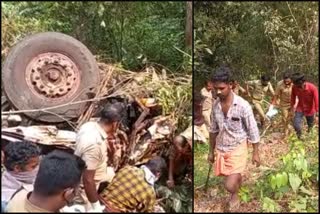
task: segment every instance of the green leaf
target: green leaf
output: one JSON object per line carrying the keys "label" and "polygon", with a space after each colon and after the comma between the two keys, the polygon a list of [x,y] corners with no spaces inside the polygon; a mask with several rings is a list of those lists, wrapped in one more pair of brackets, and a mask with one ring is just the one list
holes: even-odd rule
{"label": "green leaf", "polygon": [[285,193],[289,191],[290,190],[288,186],[287,185],[280,188],[279,189],[278,191],[282,193]]}
{"label": "green leaf", "polygon": [[275,178],[277,180],[275,181],[276,183],[277,188],[279,188],[283,186],[287,185],[288,179],[287,173],[285,172],[281,173],[282,174],[278,173]]}
{"label": "green leaf", "polygon": [[279,205],[273,200],[267,197],[264,197],[263,200],[263,211],[268,212],[277,212],[281,209],[279,209]]}
{"label": "green leaf", "polygon": [[302,174],[302,179],[304,180],[312,176],[312,174],[308,171],[303,171]]}
{"label": "green leaf", "polygon": [[246,202],[246,203],[250,201],[250,198],[248,194],[243,194],[241,198],[242,200],[242,201]]}
{"label": "green leaf", "polygon": [[294,192],[296,192],[298,189],[302,181],[301,181],[300,177],[296,174],[289,173],[289,182]]}
{"label": "green leaf", "polygon": [[292,210],[290,211],[295,212],[306,212],[307,204],[307,199],[300,196],[299,195],[298,200],[291,201],[289,205],[289,206]]}
{"label": "green leaf", "polygon": [[283,172],[282,175],[282,186],[286,186],[288,183],[288,176],[286,172]]}
{"label": "green leaf", "polygon": [[276,177],[273,175],[271,178],[270,182],[272,190],[273,188],[273,191],[276,187]]}

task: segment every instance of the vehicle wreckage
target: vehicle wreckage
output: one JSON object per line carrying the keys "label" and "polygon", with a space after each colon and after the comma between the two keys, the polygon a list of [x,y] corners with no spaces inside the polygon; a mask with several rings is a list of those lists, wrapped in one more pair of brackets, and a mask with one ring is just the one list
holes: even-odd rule
{"label": "vehicle wreckage", "polygon": [[[123,107],[123,117],[117,140],[118,150],[110,149],[108,161],[108,165],[114,167],[115,171],[126,164],[139,165],[146,162],[155,155],[168,156],[169,151],[177,122],[177,113],[173,112],[169,115],[164,115],[161,104],[154,98],[154,93],[164,85],[191,84],[191,77],[171,77],[163,68],[160,75],[153,66],[145,68],[143,72],[131,72],[112,65],[97,62],[92,53],[79,41],[64,34],[52,32],[34,34],[24,39],[11,49],[6,57],[2,67],[2,129],[1,133],[2,139],[2,149],[9,142],[18,142],[22,140],[33,142],[39,145],[44,155],[55,149],[61,149],[73,153],[76,139],[76,132],[82,124],[88,121],[97,119],[104,105],[109,102],[120,102]],[[147,130],[157,124],[156,129],[151,136]]]}

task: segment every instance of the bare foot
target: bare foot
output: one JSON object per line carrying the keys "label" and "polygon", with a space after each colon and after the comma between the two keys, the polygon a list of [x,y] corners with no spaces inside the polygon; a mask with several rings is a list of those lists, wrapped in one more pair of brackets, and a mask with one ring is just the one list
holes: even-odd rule
{"label": "bare foot", "polygon": [[238,194],[232,194],[230,199],[228,203],[227,202],[226,211],[229,212],[237,212],[237,210],[240,206],[240,200]]}

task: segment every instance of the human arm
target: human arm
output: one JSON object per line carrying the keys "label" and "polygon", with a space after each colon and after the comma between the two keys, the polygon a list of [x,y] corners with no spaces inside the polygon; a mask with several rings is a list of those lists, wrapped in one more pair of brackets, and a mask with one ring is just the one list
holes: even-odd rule
{"label": "human arm", "polygon": [[273,97],[275,94],[272,84],[269,82],[269,88],[268,86],[269,91]]}
{"label": "human arm", "polygon": [[260,162],[259,149],[259,143],[255,143],[251,145],[253,145],[253,150],[252,163],[255,164],[257,165],[255,166],[260,166],[261,160]]}
{"label": "human arm", "polygon": [[98,192],[97,191],[95,181],[94,179],[96,171],[98,167],[101,162],[101,152],[100,145],[97,143],[95,138],[91,135],[87,133],[83,133],[77,140],[77,144],[75,154],[81,157],[85,162],[87,166],[87,168],[84,173],[82,177],[83,184],[84,186],[84,190],[86,194],[88,199],[92,206],[94,210],[101,211],[99,208]]}
{"label": "human arm", "polygon": [[219,133],[210,133],[209,138],[209,150],[208,161],[209,163],[213,163],[214,161],[214,153],[216,142],[216,138],[218,134]]}
{"label": "human arm", "polygon": [[90,203],[94,203],[98,201],[98,195],[94,179],[95,171],[97,170],[85,170],[83,174],[83,181],[85,192]]}
{"label": "human arm", "polygon": [[274,105],[275,105],[277,100],[279,97],[281,92],[281,88],[280,84],[278,84],[275,91],[271,104]]}
{"label": "human arm", "polygon": [[214,110],[212,110],[211,117],[211,123],[209,139],[209,150],[208,161],[211,163],[215,162],[214,161],[214,152],[216,144],[216,138],[219,132],[219,127],[217,121],[215,117]]}
{"label": "human arm", "polygon": [[255,85],[255,81],[247,81],[246,84],[246,93],[249,97],[250,95],[250,91],[249,93],[250,87],[250,86],[254,86]]}
{"label": "human arm", "polygon": [[314,100],[315,107],[317,114],[319,111],[319,100],[318,93],[318,89],[314,86],[313,92]]}
{"label": "human arm", "polygon": [[169,165],[168,176],[167,185],[169,188],[173,188],[175,185],[174,181],[173,172],[175,162],[174,159],[175,154],[175,150],[172,146],[171,148],[169,158]]}
{"label": "human arm", "polygon": [[294,86],[292,87],[291,98],[291,107],[292,111],[295,111],[296,101],[296,95],[297,97],[296,91]]}
{"label": "human arm", "polygon": [[246,90],[242,87],[239,85],[239,91],[242,93],[246,93]]}
{"label": "human arm", "polygon": [[253,145],[253,152],[252,161],[258,166],[260,165],[259,150],[259,142],[260,140],[259,131],[251,106],[248,104],[244,109],[243,116],[242,118],[244,126],[245,126],[248,137],[249,142]]}

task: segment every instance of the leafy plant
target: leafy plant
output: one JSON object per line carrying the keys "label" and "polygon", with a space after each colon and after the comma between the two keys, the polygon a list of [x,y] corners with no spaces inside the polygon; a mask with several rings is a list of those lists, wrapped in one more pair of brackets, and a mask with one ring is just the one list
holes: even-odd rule
{"label": "leafy plant", "polygon": [[39,32],[48,31],[55,31],[65,33],[74,37],[82,42],[96,55],[100,55],[103,62],[110,63],[121,63],[125,69],[138,71],[148,64],[153,63],[164,65],[173,72],[178,72],[191,73],[191,69],[186,68],[186,59],[183,53],[177,51],[174,46],[185,52],[192,53],[185,46],[185,21],[186,17],[185,2],[73,2],[30,2],[1,2],[2,20],[2,50],[9,49],[18,41],[27,35]]}
{"label": "leafy plant", "polygon": [[242,186],[239,191],[239,195],[240,199],[244,202],[249,202],[251,199],[249,192],[249,191],[248,187],[246,187]]}
{"label": "leafy plant", "polygon": [[262,207],[263,211],[268,212],[280,212],[280,208],[278,204],[273,200],[267,197],[264,197],[262,201],[263,201],[263,205]]}

